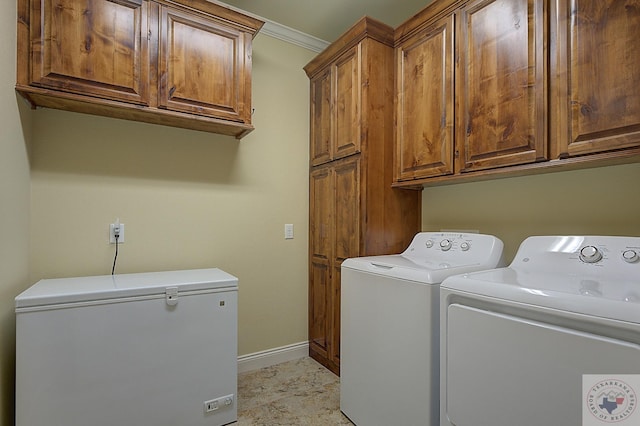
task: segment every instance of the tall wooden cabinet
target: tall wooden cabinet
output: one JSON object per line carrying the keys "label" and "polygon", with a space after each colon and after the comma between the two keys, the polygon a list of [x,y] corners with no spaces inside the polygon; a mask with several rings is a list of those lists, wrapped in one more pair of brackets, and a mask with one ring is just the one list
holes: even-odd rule
{"label": "tall wooden cabinet", "polygon": [[41,106],[215,132],[240,137],[251,131],[251,59],[252,39],[263,23],[256,19],[204,0],[18,0],[18,58],[16,90],[34,106]]}
{"label": "tall wooden cabinet", "polygon": [[340,361],[340,268],[343,260],[350,257],[395,253],[403,251],[420,228],[421,216],[421,194],[417,191],[392,189],[393,141],[393,29],[372,19],[363,18],[304,68],[310,79],[311,101],[310,166],[309,302],[309,355],[339,375]]}

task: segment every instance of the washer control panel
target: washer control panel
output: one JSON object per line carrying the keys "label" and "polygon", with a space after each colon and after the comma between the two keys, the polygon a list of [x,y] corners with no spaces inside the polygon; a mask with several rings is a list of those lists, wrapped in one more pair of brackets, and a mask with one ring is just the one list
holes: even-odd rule
{"label": "washer control panel", "polygon": [[470,233],[440,232],[421,232],[416,235],[409,246],[401,255],[421,263],[425,261],[435,262],[440,261],[450,265],[479,263],[484,264],[489,259],[502,259],[503,242],[495,236],[490,235]]}

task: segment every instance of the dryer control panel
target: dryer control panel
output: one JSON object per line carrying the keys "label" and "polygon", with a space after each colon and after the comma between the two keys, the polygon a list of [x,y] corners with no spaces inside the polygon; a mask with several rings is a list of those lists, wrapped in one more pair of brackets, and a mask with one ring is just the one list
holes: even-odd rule
{"label": "dryer control panel", "polygon": [[640,237],[604,236],[539,236],[527,238],[521,245],[509,269],[514,270],[524,286],[546,290],[552,290],[592,297],[636,303],[640,303],[640,286],[637,281],[640,274]]}
{"label": "dryer control panel", "polygon": [[635,275],[640,273],[640,237],[604,236],[537,236],[528,238],[521,244],[512,266],[518,269],[533,270],[542,270],[550,268],[554,271],[561,272],[582,274],[586,271],[595,271],[587,268],[596,268],[599,275],[618,275],[627,271]]}

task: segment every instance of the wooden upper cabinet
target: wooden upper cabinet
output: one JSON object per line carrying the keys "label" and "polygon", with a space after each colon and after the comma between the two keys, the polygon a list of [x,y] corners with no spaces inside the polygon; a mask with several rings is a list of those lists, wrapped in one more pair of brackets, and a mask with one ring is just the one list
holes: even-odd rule
{"label": "wooden upper cabinet", "polygon": [[361,115],[358,107],[361,101],[360,62],[361,45],[357,45],[341,54],[338,58],[311,77],[311,161],[311,165],[317,165],[348,156],[360,151],[360,125]]}
{"label": "wooden upper cabinet", "polygon": [[124,0],[120,2],[87,0],[32,0],[31,5],[31,22],[45,24],[31,26],[30,78],[29,84],[39,87],[95,96],[145,105],[149,104],[148,78],[149,74],[149,54],[147,38],[148,26],[148,2],[140,0]]}
{"label": "wooden upper cabinet", "polygon": [[559,142],[559,157],[567,157],[640,146],[640,5],[637,1],[600,0],[588,1],[562,0],[557,2],[558,6],[555,28],[557,32],[556,54],[551,57],[557,83],[554,87],[554,117],[558,117],[553,126],[553,133]]}
{"label": "wooden upper cabinet", "polygon": [[396,61],[396,166],[394,172],[396,181],[407,180],[452,174],[454,170],[454,134],[453,130],[454,110],[453,86],[454,76],[453,68],[454,62],[454,18],[452,14],[438,20],[434,24],[401,42],[395,49]]}
{"label": "wooden upper cabinet", "polygon": [[252,39],[264,22],[204,0],[18,0],[18,46],[16,90],[34,106],[41,106],[220,133],[240,138],[253,129],[251,122],[251,61]]}
{"label": "wooden upper cabinet", "polygon": [[195,13],[179,10],[166,6],[161,6],[160,16],[159,81],[159,103],[162,108],[250,123],[250,99],[251,87],[250,68],[246,68],[246,62],[251,60],[250,53],[251,35],[241,31],[221,25]]}
{"label": "wooden upper cabinet", "polygon": [[460,160],[457,164],[458,171],[464,172],[530,163],[547,159],[546,80],[546,49],[545,44],[546,0],[476,0],[467,4],[459,11],[457,83],[459,111],[457,117],[457,133],[456,146]]}

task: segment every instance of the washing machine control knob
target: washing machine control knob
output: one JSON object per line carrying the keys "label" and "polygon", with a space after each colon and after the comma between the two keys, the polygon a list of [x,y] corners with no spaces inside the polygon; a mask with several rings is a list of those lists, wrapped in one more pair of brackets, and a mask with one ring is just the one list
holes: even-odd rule
{"label": "washing machine control knob", "polygon": [[444,251],[448,251],[452,246],[452,242],[448,239],[443,239],[440,243],[440,248]]}
{"label": "washing machine control knob", "polygon": [[640,257],[637,251],[630,249],[629,250],[625,250],[622,254],[623,259],[625,262],[632,263],[637,262],[640,258]]}
{"label": "washing machine control knob", "polygon": [[461,250],[464,251],[468,251],[470,248],[470,244],[467,242],[462,242],[460,245]]}
{"label": "washing machine control knob", "polygon": [[585,246],[580,250],[580,254],[579,256],[582,261],[586,263],[596,263],[602,259],[602,253],[594,246]]}
{"label": "washing machine control knob", "polygon": [[425,245],[427,248],[431,248],[433,245],[434,244],[432,240],[427,240],[425,244]]}

